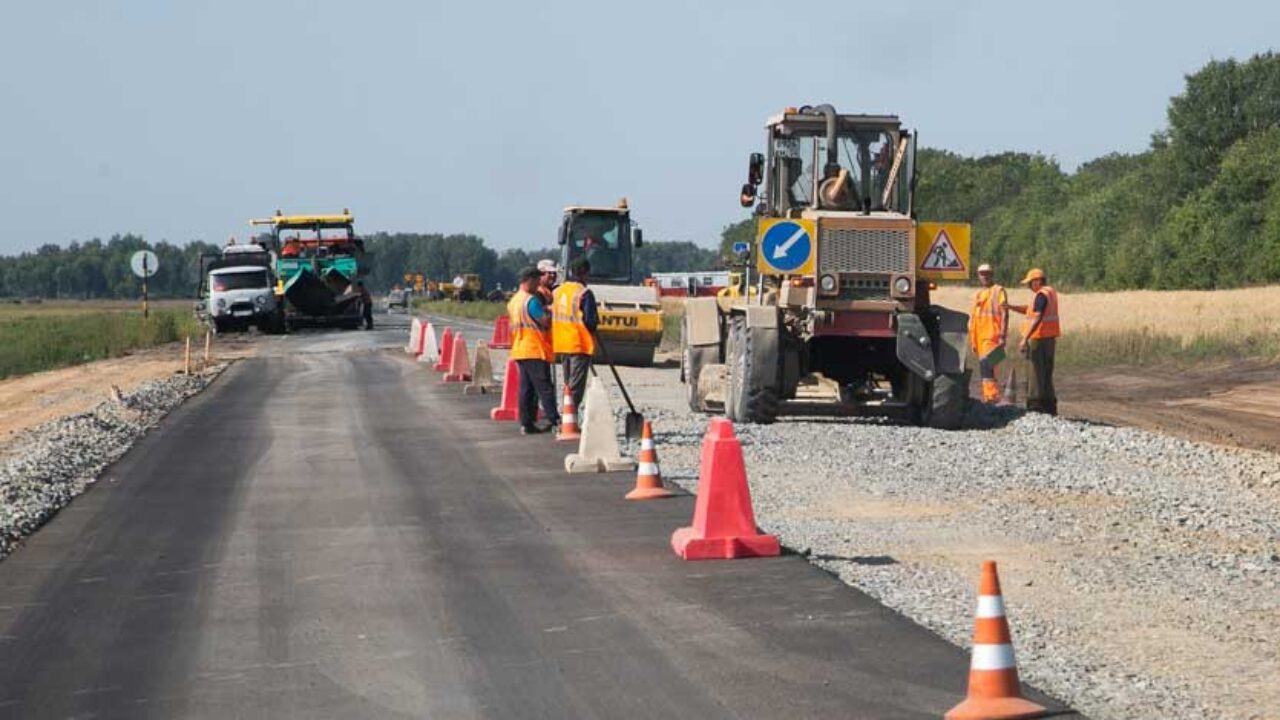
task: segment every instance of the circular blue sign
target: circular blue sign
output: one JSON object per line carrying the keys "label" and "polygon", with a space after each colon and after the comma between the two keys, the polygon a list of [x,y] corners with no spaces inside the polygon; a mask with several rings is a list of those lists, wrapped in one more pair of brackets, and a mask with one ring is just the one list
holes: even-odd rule
{"label": "circular blue sign", "polygon": [[804,265],[811,253],[811,239],[807,230],[800,224],[793,222],[780,222],[767,229],[761,243],[762,258],[770,265],[783,272],[792,271]]}

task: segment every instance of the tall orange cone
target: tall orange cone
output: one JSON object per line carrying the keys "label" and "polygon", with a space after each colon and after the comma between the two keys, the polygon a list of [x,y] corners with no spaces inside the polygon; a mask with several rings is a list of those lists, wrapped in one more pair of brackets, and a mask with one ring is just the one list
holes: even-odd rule
{"label": "tall orange cone", "polygon": [[968,697],[945,715],[945,720],[1012,720],[1037,717],[1046,712],[1045,708],[1022,697],[1014,653],[995,561],[983,561],[975,623],[974,640],[968,686]]}
{"label": "tall orange cone", "polygon": [[452,352],[454,337],[453,330],[449,327],[445,327],[441,337],[439,362],[433,366],[434,371],[449,372],[451,368]]}
{"label": "tall orange cone", "polygon": [[581,434],[577,419],[576,409],[570,387],[565,384],[562,411],[562,416],[560,429],[555,438],[556,441],[579,441]]}
{"label": "tall orange cone", "polygon": [[445,383],[468,382],[472,379],[472,371],[465,341],[461,331],[453,337],[451,345],[451,359],[449,369],[442,379]]}
{"label": "tall orange cone", "polygon": [[712,419],[702,443],[693,525],[675,530],[671,539],[673,550],[684,560],[723,559],[776,556],[780,554],[780,545],[776,536],[760,533],[755,523],[742,448],[730,420],[718,417]]}
{"label": "tall orange cone", "polygon": [[504,349],[510,349],[512,340],[510,326],[510,320],[508,315],[504,313],[498,316],[495,321],[489,346],[493,348]]}
{"label": "tall orange cone", "polygon": [[492,409],[490,413],[491,420],[503,422],[517,421],[518,415],[519,372],[516,360],[508,360],[504,374],[504,379],[502,385],[502,396],[499,406]]}
{"label": "tall orange cone", "polygon": [[663,486],[652,431],[651,421],[645,420],[643,426],[637,470],[637,478],[635,488],[624,496],[626,500],[642,500],[672,497],[673,493]]}

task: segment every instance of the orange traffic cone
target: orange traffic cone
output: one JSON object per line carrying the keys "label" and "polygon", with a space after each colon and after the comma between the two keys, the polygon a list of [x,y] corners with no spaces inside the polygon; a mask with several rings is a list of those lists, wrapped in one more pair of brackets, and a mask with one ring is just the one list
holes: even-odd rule
{"label": "orange traffic cone", "polygon": [[570,386],[566,385],[564,389],[561,424],[560,429],[555,438],[556,441],[577,441],[582,437],[577,420],[576,410]]}
{"label": "orange traffic cone", "polygon": [[734,432],[733,424],[729,419],[717,417],[712,419],[701,446],[700,471],[692,526],[675,530],[671,540],[674,551],[684,559],[691,560],[776,556],[780,554],[780,544],[775,536],[760,533],[755,523],[741,445]]}
{"label": "orange traffic cone", "polygon": [[454,336],[452,329],[446,326],[441,336],[440,353],[439,361],[433,366],[433,370],[448,373],[451,369],[452,351]]}
{"label": "orange traffic cone", "polygon": [[515,360],[508,360],[504,374],[504,379],[502,385],[502,396],[499,406],[491,409],[490,416],[492,420],[509,422],[517,420],[518,416],[519,370]]}
{"label": "orange traffic cone", "polygon": [[504,313],[499,315],[495,320],[491,338],[489,345],[491,348],[510,349],[512,340],[510,326],[510,320],[508,315]]}
{"label": "orange traffic cone", "polygon": [[443,382],[449,383],[460,382],[468,382],[473,378],[465,340],[461,331],[452,338],[449,371],[442,377]]}
{"label": "orange traffic cone", "polygon": [[945,714],[945,720],[1011,720],[1037,717],[1047,709],[1022,697],[1014,653],[1000,588],[995,561],[983,561],[975,623],[974,641],[968,687],[968,697]]}
{"label": "orange traffic cone", "polygon": [[642,500],[672,497],[673,493],[663,486],[653,438],[651,422],[645,419],[643,428],[638,459],[636,487],[624,496],[626,500]]}

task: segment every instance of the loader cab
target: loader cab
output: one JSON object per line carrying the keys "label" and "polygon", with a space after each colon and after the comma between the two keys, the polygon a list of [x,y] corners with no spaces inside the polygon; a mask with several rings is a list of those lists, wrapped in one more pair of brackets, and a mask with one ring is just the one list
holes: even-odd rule
{"label": "loader cab", "polygon": [[761,216],[793,218],[842,213],[912,215],[913,206],[916,139],[894,116],[838,115],[828,106],[790,108],[767,121],[767,155],[753,154],[749,160],[748,181],[742,188],[741,198],[744,208],[756,203],[759,184],[766,186],[755,212]]}
{"label": "loader cab", "polygon": [[594,284],[620,285],[631,284],[633,271],[633,250],[642,246],[642,230],[631,222],[625,199],[614,208],[575,206],[565,208],[559,230],[558,241],[562,248],[560,265],[563,274],[567,274],[574,261],[580,257],[586,257],[592,267],[587,281]]}

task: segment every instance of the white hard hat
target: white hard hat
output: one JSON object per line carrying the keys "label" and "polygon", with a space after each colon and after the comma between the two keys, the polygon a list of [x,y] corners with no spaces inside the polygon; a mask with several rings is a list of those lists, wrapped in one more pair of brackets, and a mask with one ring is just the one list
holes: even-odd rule
{"label": "white hard hat", "polygon": [[544,273],[553,273],[558,272],[559,269],[555,261],[550,259],[543,259],[538,262],[536,267],[539,272]]}
{"label": "white hard hat", "polygon": [[979,265],[977,269],[977,273],[989,273],[993,272],[992,265],[985,263]]}

